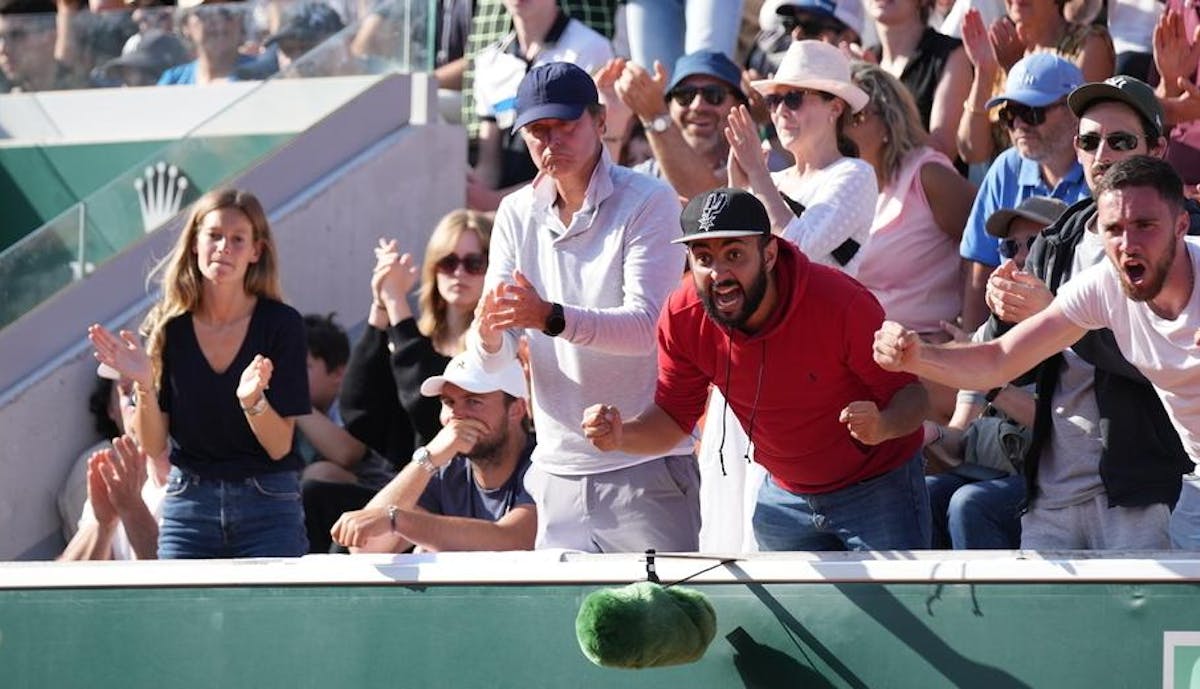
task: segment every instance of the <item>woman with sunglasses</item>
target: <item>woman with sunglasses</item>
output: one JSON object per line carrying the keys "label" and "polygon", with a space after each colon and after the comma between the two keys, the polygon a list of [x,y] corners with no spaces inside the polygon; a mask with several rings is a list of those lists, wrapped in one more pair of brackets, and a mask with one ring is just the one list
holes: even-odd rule
{"label": "woman with sunglasses", "polygon": [[[463,337],[473,319],[474,310],[482,292],[492,223],[486,215],[461,208],[443,217],[430,235],[419,274],[412,255],[400,252],[395,240],[382,240],[375,250],[376,264],[370,281],[372,298],[367,328],[353,349],[342,386],[340,403],[345,429],[398,466],[408,462],[413,449],[428,442],[440,429],[438,399],[422,397],[418,387],[430,375],[440,375],[452,357],[464,350]],[[413,315],[406,297],[420,277],[419,302],[420,316]]]}
{"label": "woman with sunglasses", "polygon": [[1007,15],[986,28],[978,10],[968,10],[963,19],[962,34],[966,54],[974,69],[974,75],[958,126],[958,153],[969,164],[989,162],[1008,144],[1004,129],[989,118],[987,103],[1002,87],[1006,73],[1022,58],[1036,52],[1053,52],[1075,63],[1083,73],[1085,83],[1103,81],[1114,74],[1115,55],[1111,37],[1102,25],[1070,23],[1063,15],[1064,0],[1006,0]]}
{"label": "woman with sunglasses", "polygon": [[800,248],[812,261],[855,274],[862,259],[862,248],[868,240],[878,188],[872,166],[856,158],[856,147],[844,132],[849,116],[865,108],[869,96],[851,81],[849,62],[839,49],[821,42],[807,40],[792,43],[773,79],[753,81],[751,86],[763,94],[781,144],[794,157],[795,165],[774,174],[768,171],[754,122],[745,106],[738,106],[730,114],[725,134],[730,145],[729,186],[749,189],[766,206],[775,232]]}
{"label": "woman with sunglasses", "polygon": [[171,254],[155,269],[162,277],[162,295],[142,324],[146,348],[128,331],[117,336],[96,323],[87,330],[98,360],[133,381],[136,400],[132,425],[135,437],[149,456],[169,451],[171,465],[158,540],[158,558],[299,557],[308,551],[299,487],[300,457],[292,450],[296,417],[310,412],[304,327],[300,314],[281,301],[277,252],[264,210],[253,194],[235,189],[209,191],[196,202]]}

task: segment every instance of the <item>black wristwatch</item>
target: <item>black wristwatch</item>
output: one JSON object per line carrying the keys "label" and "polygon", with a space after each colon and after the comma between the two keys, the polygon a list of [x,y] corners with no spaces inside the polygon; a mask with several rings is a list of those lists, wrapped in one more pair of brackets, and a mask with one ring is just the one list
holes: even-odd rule
{"label": "black wristwatch", "polygon": [[545,322],[542,332],[547,335],[553,337],[560,335],[564,330],[566,325],[563,308],[559,303],[551,303],[551,311]]}

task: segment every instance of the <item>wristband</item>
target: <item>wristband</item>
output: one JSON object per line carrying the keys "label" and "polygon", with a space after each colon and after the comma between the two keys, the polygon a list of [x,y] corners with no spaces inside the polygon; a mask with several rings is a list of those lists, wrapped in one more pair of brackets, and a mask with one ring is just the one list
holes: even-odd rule
{"label": "wristband", "polygon": [[395,505],[389,505],[387,508],[387,514],[390,526],[390,530],[392,534],[396,534],[396,524],[395,520],[398,509]]}

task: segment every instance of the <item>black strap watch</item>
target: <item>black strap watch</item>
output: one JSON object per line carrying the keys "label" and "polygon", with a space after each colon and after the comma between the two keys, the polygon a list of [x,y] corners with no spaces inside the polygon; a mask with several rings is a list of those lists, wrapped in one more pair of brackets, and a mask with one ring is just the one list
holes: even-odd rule
{"label": "black strap watch", "polygon": [[547,335],[553,337],[560,335],[564,330],[566,325],[563,308],[559,303],[551,303],[551,311],[545,322],[542,332]]}

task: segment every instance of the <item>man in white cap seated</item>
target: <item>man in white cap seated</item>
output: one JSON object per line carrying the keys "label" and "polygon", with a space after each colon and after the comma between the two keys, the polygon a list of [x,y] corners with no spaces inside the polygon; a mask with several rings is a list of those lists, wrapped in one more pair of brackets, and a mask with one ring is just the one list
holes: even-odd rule
{"label": "man in white cap seated", "polygon": [[427,445],[417,449],[411,462],[361,510],[344,513],[330,530],[334,541],[357,552],[402,552],[414,545],[425,551],[517,550],[533,548],[536,527],[536,512],[533,499],[523,486],[533,445],[524,425],[527,412],[524,373],[515,357],[491,373],[484,371],[477,357],[469,352],[453,357],[443,375],[430,377],[421,386],[422,395],[441,398],[443,428]]}

